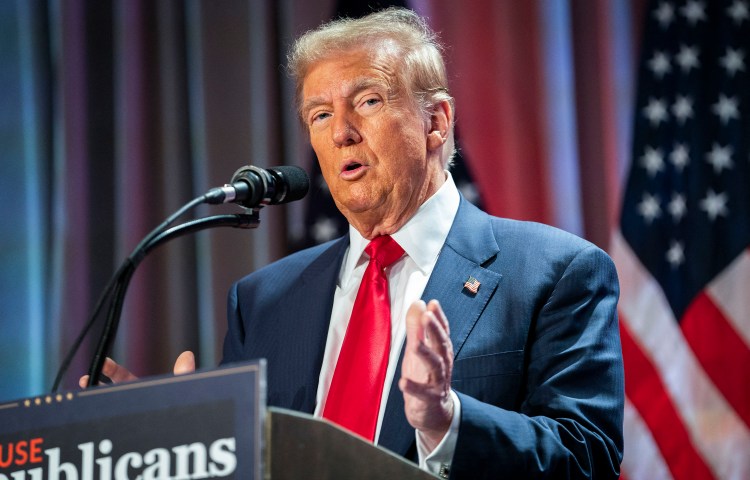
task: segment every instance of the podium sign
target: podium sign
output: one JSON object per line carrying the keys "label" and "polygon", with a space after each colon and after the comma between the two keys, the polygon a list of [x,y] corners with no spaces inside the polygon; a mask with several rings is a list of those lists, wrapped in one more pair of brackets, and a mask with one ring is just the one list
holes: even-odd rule
{"label": "podium sign", "polygon": [[261,479],[263,470],[263,439],[265,412],[265,362],[261,360],[246,364],[181,376],[171,376],[17,401],[0,406],[0,480],[107,480],[128,479],[179,480],[212,478]]}

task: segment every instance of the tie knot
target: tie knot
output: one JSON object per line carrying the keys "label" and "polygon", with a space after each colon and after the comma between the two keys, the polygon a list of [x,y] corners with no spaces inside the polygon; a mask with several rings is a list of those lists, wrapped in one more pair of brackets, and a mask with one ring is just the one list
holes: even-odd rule
{"label": "tie knot", "polygon": [[374,261],[383,268],[385,268],[391,265],[403,255],[404,251],[400,245],[388,235],[384,235],[377,237],[370,242],[365,249],[365,251],[370,257]]}

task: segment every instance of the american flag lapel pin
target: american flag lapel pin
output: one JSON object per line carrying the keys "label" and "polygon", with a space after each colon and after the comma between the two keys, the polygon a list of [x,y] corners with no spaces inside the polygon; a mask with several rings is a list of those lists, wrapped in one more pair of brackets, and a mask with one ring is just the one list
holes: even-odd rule
{"label": "american flag lapel pin", "polygon": [[473,294],[477,294],[478,290],[480,286],[480,282],[475,278],[473,276],[469,276],[468,280],[464,283],[463,288],[467,290]]}

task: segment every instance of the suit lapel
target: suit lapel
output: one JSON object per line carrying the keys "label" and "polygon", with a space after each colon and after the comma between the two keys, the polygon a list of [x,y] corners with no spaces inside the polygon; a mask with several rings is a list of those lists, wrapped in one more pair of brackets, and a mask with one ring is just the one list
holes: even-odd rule
{"label": "suit lapel", "polygon": [[274,403],[278,406],[308,413],[314,412],[317,388],[320,374],[332,309],[333,299],[342,260],[348,244],[348,235],[336,242],[309,264],[301,274],[293,293],[294,298],[285,301],[285,306],[279,307],[295,310],[279,318],[285,319],[280,324],[273,327],[284,336],[283,342],[286,347],[277,351],[286,358],[276,357],[272,360],[292,367],[284,372],[283,380],[286,387]]}
{"label": "suit lapel", "polygon": [[[454,355],[458,355],[465,341],[498,285],[502,275],[486,269],[482,266],[498,254],[499,250],[488,215],[476,208],[462,197],[456,217],[422,297],[425,302],[435,298],[439,301],[450,323],[451,335],[454,351]],[[414,442],[414,430],[407,422],[404,411],[403,396],[398,386],[404,351],[403,347],[389,396],[379,441],[380,445],[403,455],[408,453]],[[475,295],[463,287],[470,276],[479,281],[479,287]]]}
{"label": "suit lapel", "polygon": [[[423,295],[423,300],[438,299],[450,323],[451,335],[454,351],[454,355],[458,355],[465,341],[499,284],[502,275],[483,267],[499,253],[499,249],[489,216],[462,198],[458,213]],[[472,277],[479,282],[477,293],[473,293],[463,286]]]}

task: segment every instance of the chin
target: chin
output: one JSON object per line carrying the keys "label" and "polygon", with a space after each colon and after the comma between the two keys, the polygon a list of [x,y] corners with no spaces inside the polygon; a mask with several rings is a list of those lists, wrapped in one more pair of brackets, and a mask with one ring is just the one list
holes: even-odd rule
{"label": "chin", "polygon": [[373,197],[371,190],[363,185],[351,185],[344,193],[344,195],[334,195],[334,201],[340,209],[343,208],[354,213],[361,213],[372,209],[383,202]]}
{"label": "chin", "polygon": [[343,204],[336,204],[342,212],[346,212],[345,216],[349,214],[355,215],[359,215],[367,212],[373,210],[374,206],[369,202],[362,202],[350,201]]}

